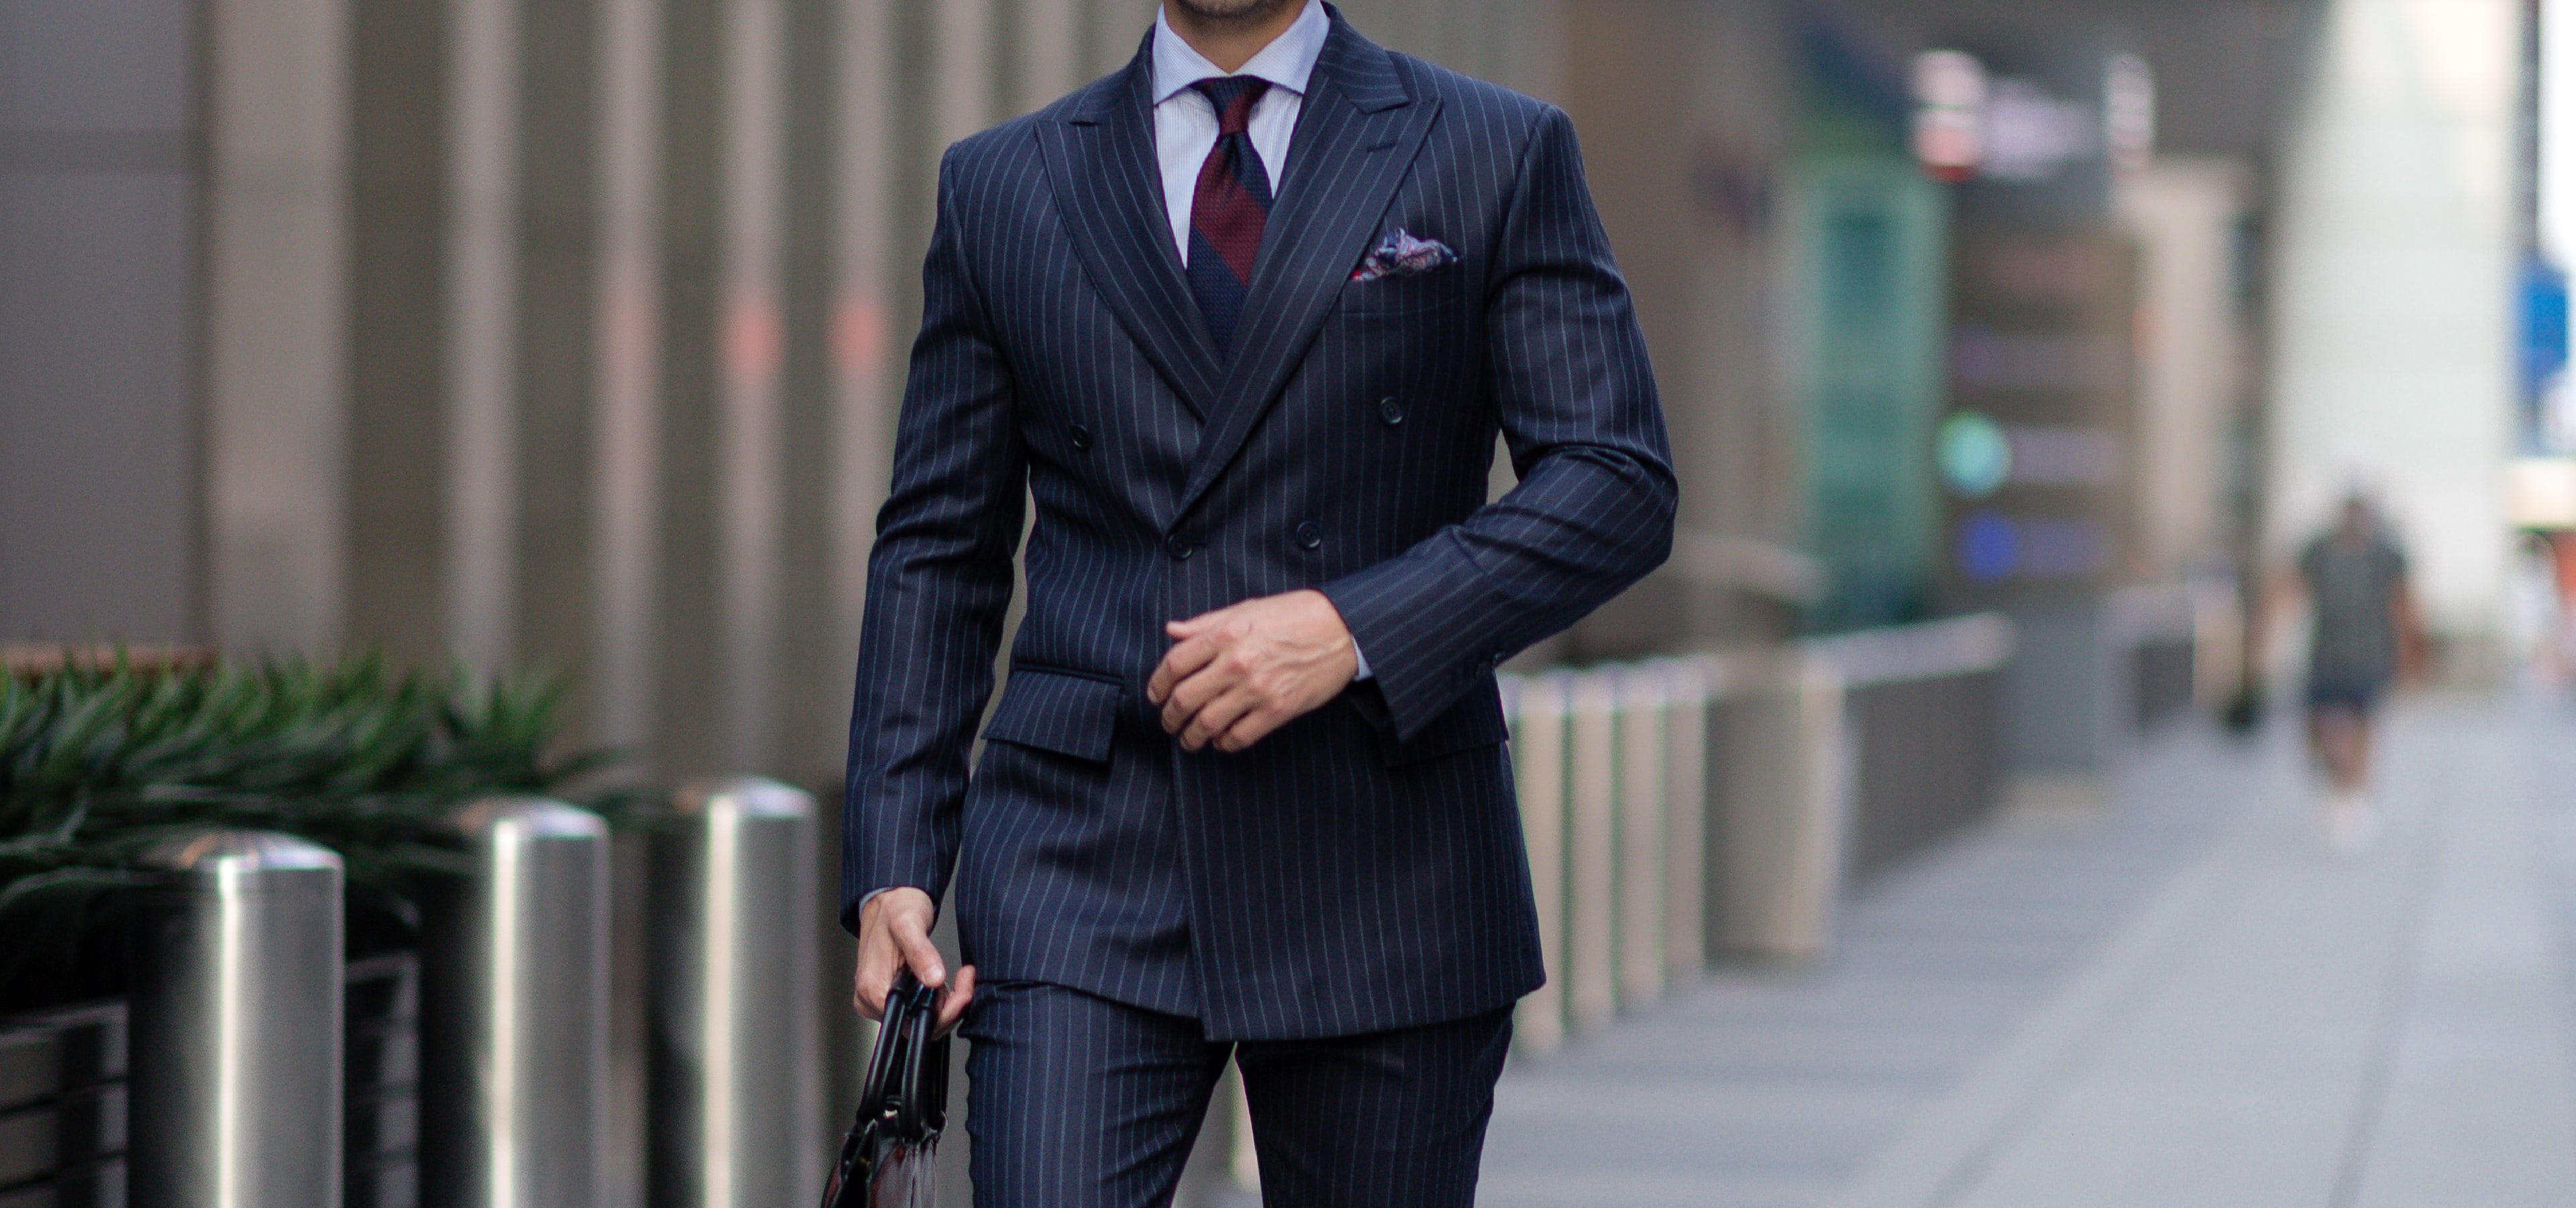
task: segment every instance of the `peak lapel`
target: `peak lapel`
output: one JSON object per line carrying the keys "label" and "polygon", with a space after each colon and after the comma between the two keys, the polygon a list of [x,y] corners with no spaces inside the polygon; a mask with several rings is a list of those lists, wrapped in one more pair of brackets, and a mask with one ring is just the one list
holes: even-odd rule
{"label": "peak lapel", "polygon": [[1387,52],[1365,40],[1337,12],[1290,146],[1288,173],[1269,221],[1236,339],[1186,486],[1172,514],[1175,523],[1186,515],[1235,455],[1291,377],[1376,229],[1438,112],[1438,102],[1408,96]]}
{"label": "peak lapel", "polygon": [[1123,325],[1189,408],[1204,420],[1216,402],[1220,366],[1204,321],[1183,275],[1171,236],[1150,120],[1150,33],[1146,48],[1121,75],[1097,88],[1088,106],[1075,109],[1061,122],[1041,124],[1039,137],[1058,211],[1092,282]]}

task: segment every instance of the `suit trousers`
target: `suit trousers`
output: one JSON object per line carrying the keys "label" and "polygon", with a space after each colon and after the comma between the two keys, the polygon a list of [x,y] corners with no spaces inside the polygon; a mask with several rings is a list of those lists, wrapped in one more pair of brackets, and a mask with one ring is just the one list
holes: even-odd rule
{"label": "suit trousers", "polygon": [[1250,1110],[1265,1205],[1299,1208],[1472,1208],[1483,1142],[1511,1033],[1509,1009],[1390,1032],[1314,1040],[1210,1042],[1196,1019],[1153,1012],[1047,983],[1020,981],[980,987],[963,1033],[972,1043],[967,1124],[973,1143],[971,1167],[977,1208],[1163,1208],[1170,1203],[1227,1060],[1238,1063]]}

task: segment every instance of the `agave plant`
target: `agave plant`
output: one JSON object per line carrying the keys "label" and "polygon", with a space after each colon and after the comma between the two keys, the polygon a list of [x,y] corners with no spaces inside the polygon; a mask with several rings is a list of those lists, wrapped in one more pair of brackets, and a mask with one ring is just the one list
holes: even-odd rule
{"label": "agave plant", "polygon": [[[555,755],[560,688],[545,678],[481,682],[461,673],[398,671],[376,655],[330,663],[294,660],[141,670],[121,656],[104,663],[69,666],[37,676],[0,675],[0,938],[0,1014],[115,992],[120,987],[124,889],[140,880],[133,863],[144,849],[176,828],[217,825],[284,831],[333,847],[347,862],[352,948],[363,953],[409,942],[416,877],[457,870],[462,858],[444,819],[465,798],[501,790],[560,794],[611,760],[605,752]],[[600,793],[584,803],[619,813],[623,801]]]}

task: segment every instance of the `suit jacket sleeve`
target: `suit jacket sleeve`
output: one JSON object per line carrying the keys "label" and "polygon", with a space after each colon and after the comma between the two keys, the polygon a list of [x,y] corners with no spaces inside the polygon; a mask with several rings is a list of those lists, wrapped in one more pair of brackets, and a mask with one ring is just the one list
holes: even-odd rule
{"label": "suit jacket sleeve", "polygon": [[872,553],[852,715],[845,792],[842,922],[855,931],[857,906],[869,892],[915,886],[940,899],[955,860],[974,729],[993,687],[993,665],[1014,583],[1013,555],[1022,529],[1026,464],[1015,412],[1013,383],[966,256],[958,217],[978,211],[950,153],[941,167],[937,224],[924,267],[924,322],[913,349],[894,449],[893,474]]}
{"label": "suit jacket sleeve", "polygon": [[1409,738],[1440,716],[1502,659],[1576,621],[1659,565],[1670,553],[1676,492],[1664,423],[1641,331],[1586,184],[1572,126],[1560,109],[1548,108],[1526,144],[1497,242],[1486,305],[1491,369],[1500,425],[1521,481],[1512,491],[1394,558],[1323,587],[1368,658],[1398,738]]}

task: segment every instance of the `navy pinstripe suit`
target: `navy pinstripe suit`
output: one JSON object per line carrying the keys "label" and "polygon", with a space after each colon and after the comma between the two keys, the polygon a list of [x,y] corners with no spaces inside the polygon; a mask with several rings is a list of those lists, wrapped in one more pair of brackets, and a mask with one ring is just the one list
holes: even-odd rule
{"label": "navy pinstripe suit", "polygon": [[[964,954],[990,982],[1067,991],[1194,1024],[1207,1043],[1358,1037],[1494,1015],[1544,979],[1493,670],[1509,654],[1568,625],[1660,563],[1669,549],[1675,490],[1658,399],[1631,304],[1592,206],[1569,121],[1557,109],[1369,44],[1336,13],[1303,107],[1230,358],[1216,354],[1169,238],[1148,110],[1148,56],[1044,110],[957,143],[944,157],[918,337],[871,571],[846,783],[845,926],[867,892],[900,885],[953,894]],[[1302,587],[1330,597],[1375,674],[1243,753],[1184,752],[1160,730],[1143,685],[1168,646],[1164,622]],[[1026,494],[1038,511],[1027,533],[1028,605],[972,783],[967,761],[1011,595]],[[1447,243],[1457,262],[1415,275],[1353,280],[1365,253],[1396,229]],[[1522,481],[1489,505],[1486,475],[1499,429]],[[982,1019],[968,1033],[1010,1049]]]}

